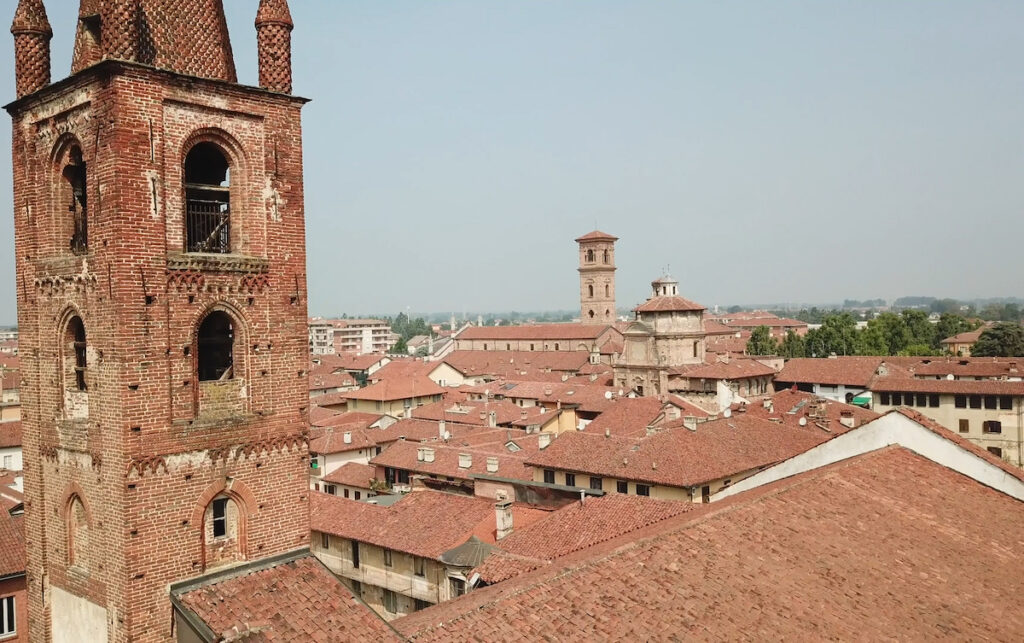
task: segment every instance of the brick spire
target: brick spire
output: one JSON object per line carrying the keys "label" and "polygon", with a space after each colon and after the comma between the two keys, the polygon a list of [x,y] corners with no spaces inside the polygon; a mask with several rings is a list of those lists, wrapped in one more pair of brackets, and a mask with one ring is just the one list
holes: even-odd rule
{"label": "brick spire", "polygon": [[259,77],[260,86],[272,91],[289,94],[292,90],[291,33],[294,27],[287,0],[261,0],[255,23],[258,41]]}
{"label": "brick spire", "polygon": [[42,0],[20,0],[16,10],[11,29],[15,42],[15,69],[17,97],[20,98],[44,88],[51,82],[51,67],[50,42],[53,35]]}
{"label": "brick spire", "polygon": [[101,44],[99,35],[100,17],[100,0],[81,0],[79,12],[72,64],[72,74],[77,73],[83,69],[99,62],[102,58]]}

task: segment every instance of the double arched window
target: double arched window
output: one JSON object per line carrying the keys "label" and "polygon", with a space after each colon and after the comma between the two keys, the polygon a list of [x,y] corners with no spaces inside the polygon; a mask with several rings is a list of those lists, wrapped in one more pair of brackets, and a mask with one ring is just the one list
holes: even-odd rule
{"label": "double arched window", "polygon": [[201,142],[193,146],[186,156],[184,166],[185,194],[185,225],[186,251],[194,253],[231,253],[230,204],[230,165],[227,157],[220,147],[210,142]]}

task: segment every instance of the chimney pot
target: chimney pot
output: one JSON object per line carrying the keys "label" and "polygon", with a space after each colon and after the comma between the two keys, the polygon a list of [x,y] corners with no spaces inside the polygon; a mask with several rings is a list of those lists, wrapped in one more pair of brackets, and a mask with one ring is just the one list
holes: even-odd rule
{"label": "chimney pot", "polygon": [[545,449],[550,445],[551,441],[551,435],[548,433],[540,433],[538,440],[538,445],[540,449]]}
{"label": "chimney pot", "polygon": [[423,448],[423,461],[427,463],[431,463],[435,461],[435,452],[433,448]]}
{"label": "chimney pot", "polygon": [[458,464],[459,468],[466,469],[470,468],[472,465],[472,454],[464,453],[460,453],[458,457]]}
{"label": "chimney pot", "polygon": [[497,473],[499,468],[499,462],[497,457],[488,457],[486,464],[487,471],[490,473]]}
{"label": "chimney pot", "polygon": [[344,432],[343,436],[343,440],[345,444],[351,444],[352,442],[352,433],[350,432]]}
{"label": "chimney pot", "polygon": [[513,521],[512,504],[502,493],[495,505],[496,531],[496,539],[499,540],[503,539],[513,532]]}

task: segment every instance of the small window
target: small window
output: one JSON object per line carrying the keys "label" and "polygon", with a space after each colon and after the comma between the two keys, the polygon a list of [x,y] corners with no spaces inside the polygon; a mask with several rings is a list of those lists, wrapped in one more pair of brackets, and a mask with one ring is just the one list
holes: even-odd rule
{"label": "small window", "polygon": [[421,557],[414,557],[414,573],[416,576],[423,577],[425,576],[425,559]]}
{"label": "small window", "polygon": [[560,350],[560,346],[559,343],[555,343],[554,345],[554,349],[555,351],[559,351]]}
{"label": "small window", "polygon": [[993,395],[985,395],[984,398],[984,409],[996,409],[998,404],[998,400],[997,396]]}
{"label": "small window", "polygon": [[575,474],[569,473],[565,473],[565,486],[575,486],[576,484]]}
{"label": "small window", "polygon": [[967,408],[967,396],[962,394],[956,394],[955,397],[955,408]]}
{"label": "small window", "polygon": [[604,287],[605,291],[605,298],[610,297],[610,287],[607,283]]}
{"label": "small window", "polygon": [[530,346],[529,350],[532,351],[536,350],[535,349],[535,345],[531,343]]}
{"label": "small window", "polygon": [[1002,434],[1001,421],[990,420],[983,422],[983,433],[992,434]]}
{"label": "small window", "polygon": [[410,480],[409,471],[407,470],[397,470],[397,477],[398,483],[403,484],[409,484]]}
{"label": "small window", "polygon": [[451,592],[452,598],[464,595],[466,592],[466,581],[458,578],[450,577]]}
{"label": "small window", "polygon": [[616,486],[617,493],[622,494],[628,494],[628,482],[624,481],[617,481]]}
{"label": "small window", "polygon": [[1003,453],[1002,448],[998,447],[987,447],[988,452],[997,457],[1002,458]]}
{"label": "small window", "polygon": [[1012,410],[1012,396],[1000,396],[999,400],[1000,410]]}
{"label": "small window", "polygon": [[217,145],[203,142],[193,147],[186,157],[184,166],[186,211],[186,251],[194,253],[231,253],[230,234],[230,168],[226,157]]}
{"label": "small window", "polygon": [[6,637],[11,636],[17,633],[17,629],[15,603],[15,596],[0,597],[0,637]]}
{"label": "small window", "polygon": [[969,433],[969,420],[962,417],[959,421],[959,433]]}
{"label": "small window", "polygon": [[595,260],[595,254],[594,250],[590,249],[586,251],[586,261],[589,263],[593,263]]}
{"label": "small window", "polygon": [[551,484],[555,484],[555,471],[547,469],[543,473],[543,479],[545,483]]}
{"label": "small window", "polygon": [[880,405],[887,406],[891,404],[891,396],[888,392],[880,393]]}
{"label": "small window", "polygon": [[70,239],[70,249],[75,254],[84,254],[87,250],[88,245],[87,234],[87,197],[88,193],[86,165],[80,147],[74,146],[70,151],[67,164],[62,171],[62,176],[67,182],[69,190],[68,199],[69,203],[68,210],[72,220],[72,235]]}
{"label": "small window", "polygon": [[636,486],[636,496],[650,496],[650,485],[638,484]]}
{"label": "small window", "polygon": [[975,409],[980,409],[982,406],[982,397],[979,395],[971,395],[969,398],[969,402],[970,408]]}
{"label": "small window", "polygon": [[590,489],[597,490],[602,490],[602,478],[598,477],[590,477],[589,482]]}
{"label": "small window", "polygon": [[511,345],[510,343],[506,343],[506,351],[511,351]]}
{"label": "small window", "polygon": [[392,550],[384,548],[383,552],[384,564],[387,567],[393,567],[393,555]]}
{"label": "small window", "polygon": [[938,408],[940,405],[940,394],[929,394],[929,407],[934,408]]}
{"label": "small window", "polygon": [[419,611],[427,608],[433,605],[431,603],[421,599],[414,599],[414,607],[415,611]]}
{"label": "small window", "polygon": [[212,523],[213,525],[213,538],[225,538],[227,534],[227,510],[228,498],[218,498],[213,501],[212,509],[213,513]]}
{"label": "small window", "polygon": [[919,393],[916,396],[916,407],[927,407],[927,394]]}
{"label": "small window", "polygon": [[901,393],[892,393],[892,406],[900,406],[902,403],[902,397]]}
{"label": "small window", "polygon": [[336,495],[336,486],[334,485],[325,485],[325,489],[327,494],[332,495]]}
{"label": "small window", "polygon": [[73,359],[71,367],[72,380],[68,382],[68,388],[80,391],[87,391],[87,340],[84,325],[80,317],[74,316],[68,321],[66,335],[70,343],[69,357]]}
{"label": "small window", "polygon": [[608,250],[604,250],[603,253],[603,263],[605,264],[609,264],[610,262],[610,254]]}
{"label": "small window", "polygon": [[353,568],[360,568],[360,549],[358,541],[351,541],[351,548],[352,562]]}
{"label": "small window", "polygon": [[222,311],[214,311],[207,316],[200,325],[197,338],[198,358],[198,375],[200,381],[212,381],[233,379],[233,368],[234,325],[230,316]]}
{"label": "small window", "polygon": [[386,611],[393,614],[398,612],[398,603],[397,594],[391,590],[383,589],[383,606]]}
{"label": "small window", "polygon": [[355,492],[354,490],[354,500],[361,500],[361,491],[356,490]]}
{"label": "small window", "polygon": [[349,498],[350,496],[350,490],[347,488],[343,488],[343,497],[345,498]]}
{"label": "small window", "polygon": [[594,289],[593,285],[588,285],[588,296],[591,298],[595,297],[594,296]]}
{"label": "small window", "polygon": [[326,550],[330,549],[330,535],[326,533],[321,533],[321,544],[322,548]]}

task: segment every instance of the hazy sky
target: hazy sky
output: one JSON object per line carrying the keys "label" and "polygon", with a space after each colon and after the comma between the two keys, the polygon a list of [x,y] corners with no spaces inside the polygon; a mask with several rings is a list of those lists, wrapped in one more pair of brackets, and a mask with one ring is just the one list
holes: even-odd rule
{"label": "hazy sky", "polygon": [[[314,99],[304,112],[310,312],[316,314],[573,308],[578,298],[575,237],[596,227],[621,237],[617,254],[619,307],[642,302],[653,279],[669,264],[685,296],[708,305],[784,301],[813,302],[920,294],[967,296],[1024,295],[1024,35],[1024,1],[858,1],[474,0],[455,1],[293,0],[295,92]],[[9,153],[0,155],[0,323],[15,320]],[[255,84],[254,0],[226,0],[240,81]],[[54,30],[54,79],[67,75],[78,0],[45,0]],[[14,99],[12,39],[7,35],[0,50],[4,96]],[[9,150],[9,127],[2,127],[0,147]],[[13,15],[14,1],[5,2],[4,22]]]}

